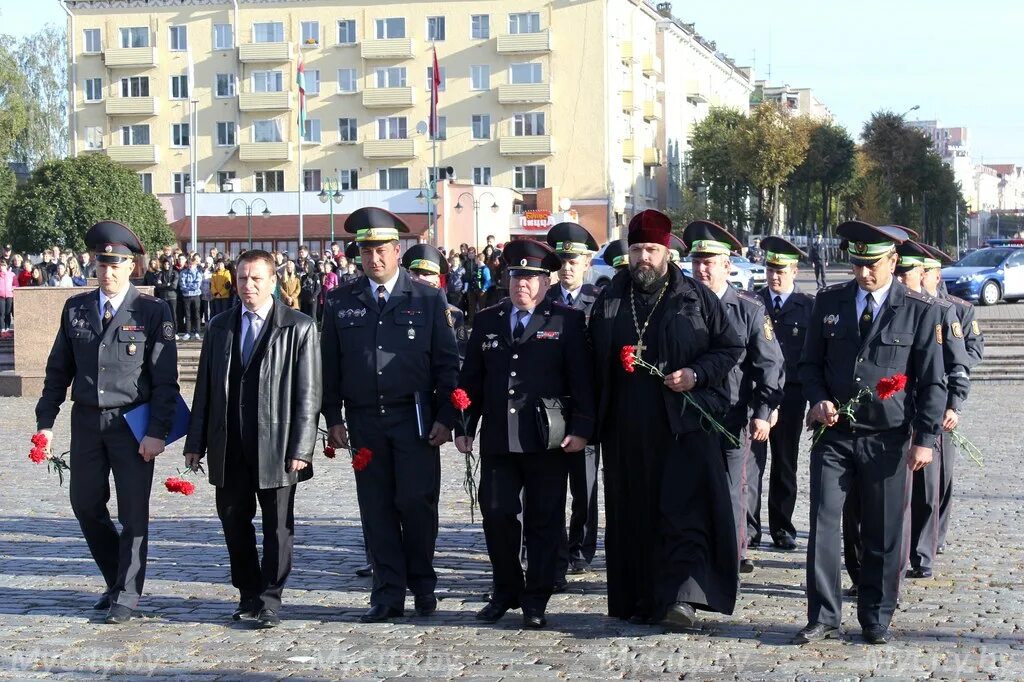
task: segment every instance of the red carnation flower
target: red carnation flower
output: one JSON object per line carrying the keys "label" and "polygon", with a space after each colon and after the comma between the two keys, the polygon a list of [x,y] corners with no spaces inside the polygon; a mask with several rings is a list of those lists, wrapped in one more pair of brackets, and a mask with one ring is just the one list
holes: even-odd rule
{"label": "red carnation flower", "polygon": [[470,407],[471,401],[468,395],[464,389],[458,388],[451,393],[451,402],[455,408],[460,411],[464,411]]}
{"label": "red carnation flower", "polygon": [[890,398],[905,388],[907,381],[907,376],[903,374],[894,374],[894,375],[880,379],[876,385],[876,391],[880,399],[885,400]]}
{"label": "red carnation flower", "polygon": [[[36,445],[37,446],[32,448],[29,455],[29,459],[35,464],[39,464],[47,460],[47,456],[46,451],[42,446]],[[36,441],[34,437],[32,441]]]}
{"label": "red carnation flower", "polygon": [[186,496],[189,496],[193,494],[195,490],[195,486],[190,482],[179,477],[168,477],[165,482],[165,486],[168,491],[174,493],[179,493]]}
{"label": "red carnation flower", "polygon": [[336,449],[331,446],[325,446],[323,452],[324,456],[331,459],[335,458],[336,454]]}
{"label": "red carnation flower", "polygon": [[635,347],[631,345],[622,346],[620,353],[620,360],[624,370],[628,373],[633,373],[635,370],[636,355],[635,357]]}
{"label": "red carnation flower", "polygon": [[373,457],[373,451],[367,448],[361,448],[352,455],[352,466],[355,471],[363,471],[370,463]]}
{"label": "red carnation flower", "polygon": [[41,448],[45,448],[48,444],[48,440],[44,434],[40,433],[35,433],[31,438],[31,442],[33,445]]}

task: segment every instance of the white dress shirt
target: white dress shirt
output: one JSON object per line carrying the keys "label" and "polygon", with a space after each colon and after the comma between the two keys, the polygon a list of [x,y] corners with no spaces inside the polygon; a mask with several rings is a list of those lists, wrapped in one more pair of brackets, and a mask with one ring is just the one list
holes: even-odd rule
{"label": "white dress shirt", "polygon": [[243,305],[241,325],[241,338],[244,343],[250,322],[247,312],[255,312],[255,317],[252,322],[255,328],[254,338],[258,338],[264,324],[274,304],[274,300],[271,296],[265,304],[255,311],[251,311]]}
{"label": "white dress shirt", "polygon": [[[884,288],[871,293],[874,303],[874,311],[873,315],[877,317],[878,312],[887,299],[890,290],[892,285],[892,279]],[[869,292],[862,289],[858,288],[856,299],[856,305],[857,319],[859,321],[866,307],[866,299]]]}
{"label": "white dress shirt", "polygon": [[[388,281],[383,283],[385,290],[385,302],[389,299],[398,279],[400,270],[396,270],[394,276]],[[371,296],[373,300],[377,300],[377,291],[379,284],[368,278]]]}
{"label": "white dress shirt", "polygon": [[99,288],[99,312],[102,320],[105,304],[109,301],[112,307],[112,315],[116,314],[124,300],[128,291],[128,287],[125,290],[113,297],[109,297]]}

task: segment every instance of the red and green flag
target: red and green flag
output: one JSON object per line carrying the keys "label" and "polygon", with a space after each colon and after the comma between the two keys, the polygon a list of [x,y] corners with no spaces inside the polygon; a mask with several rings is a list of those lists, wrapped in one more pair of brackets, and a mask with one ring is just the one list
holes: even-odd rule
{"label": "red and green flag", "polygon": [[305,133],[305,125],[307,117],[307,113],[305,89],[305,74],[303,53],[300,46],[298,53],[298,62],[296,78],[296,83],[298,90],[298,127],[300,139],[304,139]]}

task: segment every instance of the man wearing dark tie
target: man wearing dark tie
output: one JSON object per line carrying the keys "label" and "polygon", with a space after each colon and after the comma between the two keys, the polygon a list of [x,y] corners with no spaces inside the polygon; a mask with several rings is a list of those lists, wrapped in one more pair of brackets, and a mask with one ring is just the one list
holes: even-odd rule
{"label": "man wearing dark tie", "polygon": [[[312,477],[312,456],[316,441],[321,399],[319,340],[314,320],[288,307],[272,296],[277,278],[272,256],[263,250],[246,251],[237,262],[237,289],[241,304],[213,318],[203,342],[188,435],[184,449],[187,467],[197,468],[205,452],[208,456],[209,481],[216,486],[216,503],[230,557],[232,584],[240,591],[240,601],[232,617],[236,620],[256,619],[259,627],[272,628],[279,624],[282,591],[291,568],[294,530],[294,504],[296,484]],[[263,556],[260,562],[253,523],[257,501],[262,511]]]}

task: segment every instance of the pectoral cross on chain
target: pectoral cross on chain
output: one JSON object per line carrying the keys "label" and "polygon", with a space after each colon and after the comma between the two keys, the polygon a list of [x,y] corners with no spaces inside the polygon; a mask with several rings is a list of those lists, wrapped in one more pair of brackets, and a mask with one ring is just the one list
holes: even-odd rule
{"label": "pectoral cross on chain", "polygon": [[643,342],[638,340],[638,342],[635,346],[635,354],[637,358],[642,359],[644,351],[648,348],[642,343]]}

